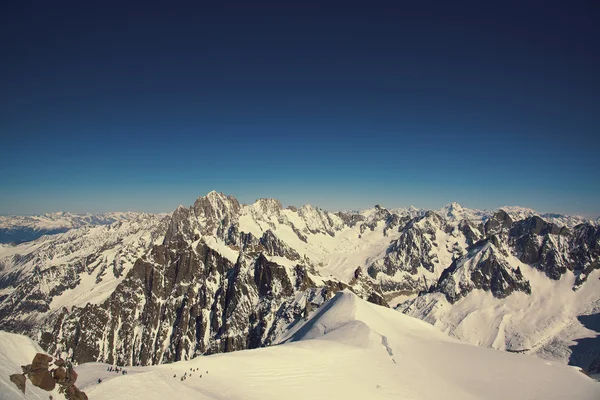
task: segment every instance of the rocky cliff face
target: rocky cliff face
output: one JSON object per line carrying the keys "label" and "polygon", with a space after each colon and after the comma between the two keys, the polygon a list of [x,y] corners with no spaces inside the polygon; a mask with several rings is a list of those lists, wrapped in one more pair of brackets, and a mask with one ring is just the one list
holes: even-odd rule
{"label": "rocky cliff face", "polygon": [[477,243],[470,249],[469,253],[453,262],[451,266],[443,272],[434,290],[443,293],[452,304],[476,288],[491,292],[495,298],[504,298],[516,291],[520,291],[530,294],[531,290],[530,283],[524,279],[519,268],[513,269],[502,253],[494,244],[494,240],[490,238]]}
{"label": "rocky cliff face", "polygon": [[[520,270],[512,268],[507,256],[514,255],[519,261],[543,272],[551,279],[558,280],[568,271],[575,271],[578,275],[575,291],[592,270],[600,268],[598,253],[600,246],[600,230],[597,226],[586,224],[576,226],[573,231],[545,221],[538,216],[531,216],[519,221],[513,221],[509,214],[501,210],[488,219],[482,226],[484,240],[470,246],[469,254],[456,261],[442,273],[435,290],[443,292],[452,303],[474,288],[489,290],[497,297],[504,297],[516,290],[530,292],[527,282],[523,282]],[[464,269],[467,265],[471,278],[471,283],[467,281]],[[470,227],[471,239],[481,236]],[[485,262],[481,262],[482,251]],[[473,264],[474,257],[478,261]]]}
{"label": "rocky cliff face", "polygon": [[296,302],[294,295],[301,293],[308,301],[316,295],[311,290],[314,286],[300,266],[291,272],[260,255],[256,258],[243,256],[234,264],[200,242],[192,248],[182,241],[173,241],[166,244],[155,246],[148,258],[138,260],[128,276],[104,303],[64,312],[55,319],[46,334],[42,336],[42,344],[51,351],[68,352],[78,362],[102,360],[111,363],[134,365],[149,365],[188,359],[196,355],[231,351],[262,346],[269,343],[277,332],[277,324],[288,322],[302,314],[306,303]]}

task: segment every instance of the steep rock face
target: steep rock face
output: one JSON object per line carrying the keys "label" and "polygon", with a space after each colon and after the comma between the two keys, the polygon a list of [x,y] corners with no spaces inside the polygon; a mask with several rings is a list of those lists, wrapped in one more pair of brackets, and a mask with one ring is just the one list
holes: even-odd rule
{"label": "steep rock face", "polygon": [[533,216],[514,223],[510,231],[510,236],[508,243],[519,260],[542,271],[551,279],[558,280],[567,270],[580,272],[585,270],[584,276],[592,270],[598,268],[599,228],[590,224],[577,225],[572,232],[567,229],[545,221],[537,216]]}
{"label": "steep rock face", "polygon": [[226,236],[228,228],[238,220],[241,211],[241,207],[238,201],[233,197],[212,191],[204,197],[199,197],[191,208],[178,207],[172,216],[170,225],[165,236],[165,242],[169,242],[181,239],[192,241],[197,239],[201,236],[213,235],[217,237],[222,238]]}
{"label": "steep rock face", "polygon": [[575,227],[572,234],[573,240],[570,250],[570,257],[572,261],[573,269],[581,272],[578,276],[576,283],[577,288],[586,281],[589,275],[593,270],[600,269],[600,225],[582,224]]}
{"label": "steep rock face", "polygon": [[[264,346],[273,342],[284,326],[306,314],[307,307],[318,306],[335,292],[349,286],[331,282],[323,290],[317,288],[301,264],[291,270],[270,261],[262,254],[255,258],[242,255],[234,265],[213,250],[200,243],[191,250],[185,242],[173,242],[168,245],[156,246],[147,260],[139,260],[129,274],[107,301],[100,305],[90,305],[61,314],[53,323],[48,325],[41,344],[53,352],[64,352],[77,362],[99,361],[130,365],[149,365],[188,359],[200,354],[219,353]],[[384,305],[383,296],[364,285],[355,284],[355,288],[362,288],[369,300]]]}
{"label": "steep rock face", "polygon": [[436,287],[432,290],[443,293],[449,302],[453,303],[465,296],[474,289],[480,289],[491,292],[496,298],[503,298],[516,291],[531,293],[530,283],[524,279],[519,268],[513,269],[503,255],[496,247],[491,240],[486,240],[476,244],[466,255],[454,261],[452,265],[442,273]]}
{"label": "steep rock face", "polygon": [[262,251],[269,255],[283,257],[293,261],[299,260],[300,256],[297,252],[275,236],[271,230],[267,230],[263,235],[259,241],[260,245],[262,246],[261,251]]}
{"label": "steep rock face", "polygon": [[486,237],[493,235],[500,236],[507,236],[512,226],[513,222],[512,218],[503,210],[498,210],[492,217],[487,220],[483,226],[483,232]]}
{"label": "steep rock face", "polygon": [[433,212],[429,212],[425,216],[414,218],[402,228],[400,237],[391,243],[383,259],[379,260],[369,267],[368,272],[371,277],[376,278],[379,271],[392,276],[398,271],[406,271],[413,275],[417,274],[420,268],[433,272],[439,261],[437,254],[434,250],[437,246],[436,239],[436,232],[439,230],[447,229],[440,217]]}
{"label": "steep rock face", "polygon": [[467,245],[471,246],[477,242],[482,239],[482,235],[480,231],[468,221],[464,220],[458,223],[458,227],[459,231],[464,235]]}
{"label": "steep rock face", "polygon": [[365,216],[356,212],[338,212],[334,214],[342,220],[345,225],[350,227],[354,227],[355,226],[366,219]]}
{"label": "steep rock face", "polygon": [[255,259],[242,257],[234,265],[213,250],[200,243],[192,249],[184,242],[172,242],[168,245],[155,246],[150,257],[138,261],[127,277],[103,304],[74,309],[58,318],[53,325],[49,325],[51,335],[58,338],[58,343],[42,342],[50,351],[64,351],[78,362],[99,361],[121,364],[142,365],[157,364],[191,358],[196,355],[231,351],[264,345],[276,331],[271,331],[276,313],[290,308],[297,288],[308,289],[309,285],[301,267],[297,268],[291,280],[285,268],[269,261],[262,255]]}

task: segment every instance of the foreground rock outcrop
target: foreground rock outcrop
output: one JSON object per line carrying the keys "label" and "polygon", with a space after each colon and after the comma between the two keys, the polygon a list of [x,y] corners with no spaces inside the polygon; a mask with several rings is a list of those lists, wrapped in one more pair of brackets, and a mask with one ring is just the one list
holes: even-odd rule
{"label": "foreground rock outcrop", "polygon": [[42,353],[37,353],[33,359],[32,363],[22,367],[23,374],[14,374],[10,376],[10,381],[14,383],[25,395],[26,391],[26,379],[30,380],[31,384],[45,391],[53,391],[57,384],[59,387],[59,393],[64,393],[66,400],[88,400],[87,395],[76,387],[77,374],[70,363],[66,363],[61,359],[56,359],[53,365],[50,364],[54,358]]}

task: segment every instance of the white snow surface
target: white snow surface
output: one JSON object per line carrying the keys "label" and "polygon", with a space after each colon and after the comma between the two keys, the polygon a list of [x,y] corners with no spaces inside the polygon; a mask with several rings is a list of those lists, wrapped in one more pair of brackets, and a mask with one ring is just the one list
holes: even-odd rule
{"label": "white snow surface", "polygon": [[584,285],[577,291],[572,290],[575,279],[574,274],[569,271],[558,281],[550,280],[541,272],[526,266],[514,257],[510,257],[510,264],[520,266],[523,276],[531,283],[531,295],[518,291],[503,299],[497,299],[489,292],[474,290],[452,305],[442,293],[429,293],[399,305],[398,309],[407,314],[426,321],[452,336],[477,345],[501,350],[520,351],[548,359],[568,363],[571,352],[566,348],[575,344],[574,339],[596,337],[597,333],[584,327],[578,320],[578,316],[600,312],[600,270],[593,271]]}
{"label": "white snow surface", "polygon": [[[198,399],[202,400],[335,399],[458,399],[463,400],[486,399],[600,399],[600,385],[574,368],[528,356],[482,348],[450,338],[429,324],[391,310],[365,302],[350,292],[344,291],[337,294],[307,320],[290,327],[282,339],[282,344],[266,348],[200,357],[188,361],[152,367],[127,367],[127,376],[107,371],[107,365],[94,363],[80,365],[75,368],[79,375],[78,385],[92,400],[125,399]],[[0,332],[0,356],[11,363],[2,363],[3,373],[0,384],[10,386],[7,374],[32,357],[34,345],[26,338]],[[8,389],[2,391],[2,399],[23,399],[22,394]]]}

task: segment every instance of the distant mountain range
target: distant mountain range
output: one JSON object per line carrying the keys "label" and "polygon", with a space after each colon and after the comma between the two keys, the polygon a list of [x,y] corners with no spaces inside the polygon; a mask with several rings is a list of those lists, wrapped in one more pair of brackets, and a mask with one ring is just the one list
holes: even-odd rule
{"label": "distant mountain range", "polygon": [[[0,216],[0,243],[18,244],[34,240],[44,235],[63,233],[71,229],[87,226],[108,225],[118,221],[125,221],[136,217],[141,213],[131,212],[116,212],[93,214],[78,214],[66,212],[57,212],[27,216]],[[541,214],[532,209],[510,206],[500,208],[508,213],[514,219],[521,219],[533,216],[538,216],[550,222],[570,227],[587,222],[594,224],[600,223],[600,216],[596,219],[587,219],[583,217],[552,213],[545,213]],[[497,210],[489,211],[464,208],[457,203],[451,203],[435,211],[441,215],[445,215],[450,219],[467,219],[473,222],[484,221],[492,215]],[[424,214],[429,209],[420,209],[412,206],[410,207],[390,210],[396,213],[407,213],[415,215]],[[362,211],[344,211],[341,213],[358,213]]]}
{"label": "distant mountain range", "polygon": [[44,235],[63,233],[71,229],[85,226],[108,225],[118,221],[124,221],[135,217],[138,213],[128,212],[118,212],[99,214],[75,214],[64,212],[57,212],[31,216],[0,216],[0,243],[10,243],[17,244],[34,240]]}
{"label": "distant mountain range", "polygon": [[190,359],[198,355],[261,347],[276,343],[283,332],[314,312],[337,292],[346,289],[364,299],[424,320],[453,336],[481,346],[534,355],[580,366],[592,373],[600,371],[599,319],[600,313],[600,228],[597,221],[512,207],[492,211],[472,210],[453,202],[439,210],[373,208],[357,212],[329,212],[310,205],[284,208],[277,199],[260,199],[250,205],[240,204],[236,198],[212,191],[189,207],[179,206],[171,215],[129,214],[110,224],[87,223],[64,232],[21,244],[0,246],[0,329],[31,335],[49,352],[60,353],[77,362],[98,361],[128,365],[150,365]]}

